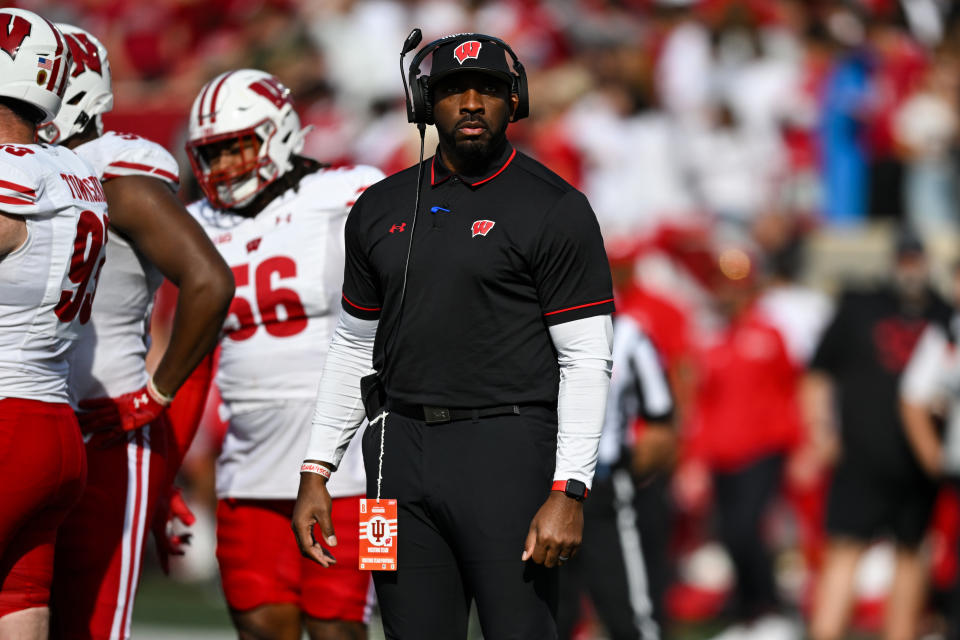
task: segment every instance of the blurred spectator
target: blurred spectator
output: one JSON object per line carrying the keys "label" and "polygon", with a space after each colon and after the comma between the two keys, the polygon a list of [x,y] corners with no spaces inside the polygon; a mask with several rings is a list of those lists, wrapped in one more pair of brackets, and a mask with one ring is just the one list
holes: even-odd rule
{"label": "blurred spectator", "polygon": [[821,106],[820,137],[824,185],[823,213],[828,223],[843,225],[859,224],[866,218],[869,188],[869,157],[864,137],[868,118],[872,110],[869,80],[870,64],[865,52],[859,49],[863,39],[863,27],[851,10],[839,9],[833,12],[828,22],[832,37],[840,48],[834,55],[834,61],[825,83]]}
{"label": "blurred spectator", "polygon": [[907,98],[895,115],[894,134],[906,164],[905,187],[906,207],[909,224],[926,239],[943,232],[956,232],[960,227],[960,217],[958,217],[956,167],[951,154],[957,146],[960,87],[960,63],[955,50],[948,45],[938,51],[931,68],[927,70],[917,91]]}
{"label": "blurred spectator", "polygon": [[703,207],[714,216],[722,237],[729,241],[744,241],[757,216],[774,206],[776,188],[783,175],[785,156],[781,138],[778,133],[770,129],[749,126],[738,118],[728,104],[721,102],[714,107],[710,127],[691,125],[685,135],[690,179]]}
{"label": "blurred spectator", "polygon": [[870,112],[867,124],[870,163],[868,212],[872,216],[886,216],[902,219],[904,209],[903,186],[903,166],[895,150],[894,123],[897,111],[921,78],[927,65],[925,54],[916,41],[911,38],[900,18],[896,3],[885,3],[866,18],[866,53],[870,70]]}
{"label": "blurred spectator", "polygon": [[635,49],[623,45],[592,51],[591,69],[599,80],[594,91],[587,94],[571,108],[568,118],[568,136],[584,156],[583,188],[607,237],[650,234],[667,221],[676,224],[680,218],[690,217],[694,209],[694,201],[682,169],[682,133],[666,113],[658,109],[649,68],[644,66]]}
{"label": "blurred spectator", "polygon": [[885,638],[906,639],[918,637],[917,621],[924,597],[925,568],[920,549],[936,493],[934,484],[927,478],[909,448],[901,426],[896,398],[899,380],[918,338],[929,322],[947,323],[951,310],[928,286],[927,264],[920,241],[910,234],[900,235],[892,281],[873,291],[846,293],[817,350],[808,379],[807,412],[811,433],[822,433],[825,441],[834,423],[830,410],[832,389],[839,407],[840,456],[830,487],[827,511],[827,529],[830,541],[812,612],[811,637],[815,640],[838,640],[844,636],[853,601],[854,579],[859,560],[870,543],[882,536],[891,536],[897,544],[895,576],[887,600]]}
{"label": "blurred spectator", "polygon": [[799,637],[798,631],[783,614],[782,604],[774,576],[771,551],[764,537],[763,522],[779,489],[786,456],[797,446],[801,435],[796,393],[799,371],[791,361],[780,333],[764,319],[757,306],[757,265],[739,248],[720,253],[716,290],[716,304],[725,324],[701,358],[700,377],[686,459],[678,480],[693,487],[704,484],[696,476],[710,473],[720,539],[733,561],[735,580],[731,608],[736,624],[719,637],[730,640],[748,636],[770,640]]}
{"label": "blurred spectator", "polygon": [[[922,335],[903,375],[900,391],[902,416],[908,439],[915,455],[926,472],[934,479],[946,478],[956,486],[960,481],[960,351],[956,348],[960,334],[960,316],[955,312],[948,326],[931,323]],[[960,640],[960,575],[956,575],[946,609],[948,616],[947,640]],[[951,295],[955,304],[960,301],[960,264],[954,264]],[[941,434],[940,423],[946,424]]]}
{"label": "blurred spectator", "polygon": [[658,0],[658,9],[667,33],[661,46],[656,68],[656,85],[664,108],[672,115],[684,122],[701,119],[708,102],[712,87],[711,77],[712,57],[709,33],[693,12],[693,5],[697,5],[697,0]]}

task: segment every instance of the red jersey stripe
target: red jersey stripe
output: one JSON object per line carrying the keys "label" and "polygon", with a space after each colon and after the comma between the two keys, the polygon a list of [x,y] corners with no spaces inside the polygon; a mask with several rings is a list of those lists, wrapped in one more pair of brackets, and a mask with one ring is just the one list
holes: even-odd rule
{"label": "red jersey stripe", "polygon": [[5,196],[0,195],[0,204],[23,205],[33,205],[35,201],[18,198]]}
{"label": "red jersey stripe", "polygon": [[35,197],[36,193],[34,189],[11,182],[3,180],[0,180],[0,188],[8,189],[29,196]]}
{"label": "red jersey stripe", "polygon": [[343,299],[354,308],[365,311],[380,311],[382,308],[370,308],[361,306],[356,304],[351,301],[343,294],[342,295]]}
{"label": "red jersey stripe", "polygon": [[577,309],[604,304],[615,300],[611,298],[605,300],[579,305],[557,310],[545,313],[542,315],[547,316],[554,315],[560,313]]}
{"label": "red jersey stripe", "polygon": [[[153,173],[179,183],[179,176],[168,171],[148,165],[123,161],[116,161],[107,166],[123,169],[129,169],[141,171],[147,173]],[[121,176],[113,175],[110,177],[119,177]]]}

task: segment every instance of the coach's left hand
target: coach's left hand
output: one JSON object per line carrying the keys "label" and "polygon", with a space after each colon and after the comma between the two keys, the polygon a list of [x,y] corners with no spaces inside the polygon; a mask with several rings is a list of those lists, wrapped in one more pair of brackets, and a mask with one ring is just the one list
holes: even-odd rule
{"label": "coach's left hand", "polygon": [[575,555],[581,543],[584,521],[582,503],[558,491],[551,491],[550,495],[535,515],[530,525],[521,561],[532,560],[536,563],[552,568]]}

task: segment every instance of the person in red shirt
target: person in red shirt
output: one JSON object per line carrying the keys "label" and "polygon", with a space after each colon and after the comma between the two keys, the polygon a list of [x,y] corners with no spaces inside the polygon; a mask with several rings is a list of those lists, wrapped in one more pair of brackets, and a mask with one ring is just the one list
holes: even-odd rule
{"label": "person in red shirt", "polygon": [[740,250],[722,253],[714,298],[725,325],[701,353],[698,385],[690,419],[684,475],[700,475],[704,483],[711,482],[719,526],[718,536],[732,559],[736,580],[731,608],[740,628],[765,638],[793,637],[790,622],[778,615],[780,607],[770,554],[762,534],[762,521],[780,486],[786,457],[801,439],[800,419],[796,393],[799,371],[790,359],[783,338],[755,304],[757,289],[750,258]]}

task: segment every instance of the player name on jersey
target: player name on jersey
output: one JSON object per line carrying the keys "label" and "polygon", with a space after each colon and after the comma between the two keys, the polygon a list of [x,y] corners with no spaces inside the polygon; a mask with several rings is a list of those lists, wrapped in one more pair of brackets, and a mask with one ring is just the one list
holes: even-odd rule
{"label": "player name on jersey", "polygon": [[60,173],[60,177],[67,185],[70,190],[72,196],[77,199],[89,202],[106,203],[106,197],[98,178],[94,176],[90,176],[82,178],[72,174],[64,173]]}

